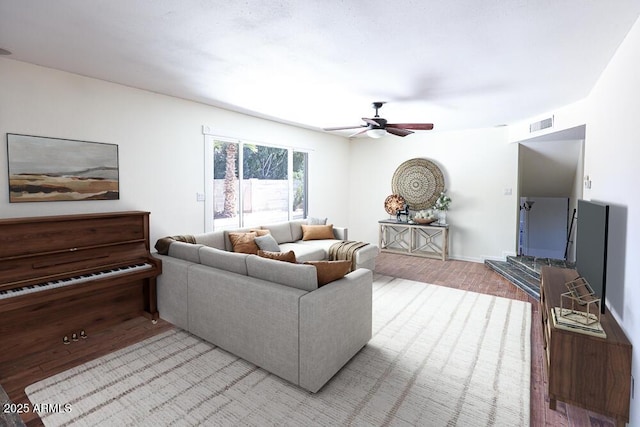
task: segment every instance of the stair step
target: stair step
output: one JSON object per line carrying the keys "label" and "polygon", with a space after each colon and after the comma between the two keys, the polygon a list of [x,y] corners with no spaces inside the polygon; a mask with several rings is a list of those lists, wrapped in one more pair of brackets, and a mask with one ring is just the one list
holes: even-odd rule
{"label": "stair step", "polygon": [[507,261],[516,265],[532,275],[536,278],[540,278],[540,271],[543,266],[549,266],[567,268],[575,268],[575,264],[562,259],[556,259],[543,257],[525,256],[507,256]]}
{"label": "stair step", "polygon": [[507,279],[512,283],[537,300],[540,298],[540,283],[539,278],[535,278],[530,272],[531,269],[520,268],[518,265],[508,261],[503,261],[485,260],[485,265],[486,265]]}
{"label": "stair step", "polygon": [[507,262],[514,267],[522,271],[522,273],[528,275],[531,279],[536,280],[540,280],[540,265],[536,261],[534,257],[511,256],[507,256]]}

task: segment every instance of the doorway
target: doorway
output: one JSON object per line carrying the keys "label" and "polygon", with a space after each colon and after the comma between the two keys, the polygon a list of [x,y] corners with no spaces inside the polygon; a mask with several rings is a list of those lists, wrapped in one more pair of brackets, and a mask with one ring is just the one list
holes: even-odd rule
{"label": "doorway", "polygon": [[558,197],[536,197],[534,198],[521,198],[519,222],[520,226],[518,255],[523,256],[530,256],[538,258],[565,259],[565,252],[567,240],[569,199]]}
{"label": "doorway", "polygon": [[517,254],[535,257],[557,259],[571,262],[575,261],[575,250],[573,246],[571,224],[572,213],[577,204],[577,200],[582,196],[585,125],[519,141],[518,194],[518,208],[519,216],[518,229]]}

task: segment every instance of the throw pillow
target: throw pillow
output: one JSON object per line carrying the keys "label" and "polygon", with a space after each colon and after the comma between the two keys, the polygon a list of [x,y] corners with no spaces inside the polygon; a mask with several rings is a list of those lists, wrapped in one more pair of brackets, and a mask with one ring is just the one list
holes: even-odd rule
{"label": "throw pillow", "polygon": [[258,247],[255,242],[255,239],[257,235],[255,232],[250,232],[246,233],[229,233],[229,239],[231,242],[234,252],[246,253],[251,254],[257,254],[258,250]]}
{"label": "throw pillow", "polygon": [[302,225],[303,236],[303,240],[308,240],[331,239],[335,239],[333,231],[333,224],[323,225]]}
{"label": "throw pillow", "polygon": [[274,252],[262,250],[258,250],[258,256],[265,258],[293,263],[297,263],[296,259],[295,254],[292,250],[285,253],[281,252]]}
{"label": "throw pillow", "polygon": [[252,229],[248,230],[251,232],[255,232],[258,237],[263,236],[270,234],[270,231],[267,229]]}
{"label": "throw pillow", "polygon": [[350,272],[351,266],[351,261],[343,260],[339,261],[308,261],[304,264],[315,265],[317,272],[318,287],[325,285],[333,281],[340,279]]}
{"label": "throw pillow", "polygon": [[308,217],[307,220],[307,224],[310,225],[326,225],[327,221],[327,218],[322,218]]}
{"label": "throw pillow", "polygon": [[257,244],[258,248],[264,251],[277,252],[281,251],[279,246],[276,240],[269,234],[267,234],[262,236],[258,235],[255,239],[255,243]]}

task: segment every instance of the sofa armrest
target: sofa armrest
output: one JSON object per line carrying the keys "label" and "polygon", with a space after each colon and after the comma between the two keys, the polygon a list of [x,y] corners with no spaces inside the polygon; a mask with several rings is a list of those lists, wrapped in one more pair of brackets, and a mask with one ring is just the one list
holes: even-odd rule
{"label": "sofa armrest", "polygon": [[328,284],[312,292],[307,293],[300,298],[299,349],[299,386],[315,393],[330,379],[372,338],[372,291],[373,273],[367,269],[357,269],[341,279]]}
{"label": "sofa armrest", "polygon": [[169,256],[161,255],[154,253],[153,256],[161,260],[163,268],[162,274],[157,277],[157,305],[159,313],[161,319],[165,320],[185,330],[189,331],[187,296],[188,271],[191,266],[198,264]]}
{"label": "sofa armrest", "polygon": [[348,240],[348,228],[344,227],[335,227],[334,225],[333,229],[334,235],[337,240]]}

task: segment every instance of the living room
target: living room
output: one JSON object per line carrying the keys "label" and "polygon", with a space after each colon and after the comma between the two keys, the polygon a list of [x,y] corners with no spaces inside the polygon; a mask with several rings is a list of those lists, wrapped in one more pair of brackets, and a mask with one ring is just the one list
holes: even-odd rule
{"label": "living room", "polygon": [[[309,215],[328,217],[334,224],[348,226],[350,238],[375,243],[378,239],[378,220],[388,217],[382,204],[391,191],[391,176],[400,163],[416,157],[433,159],[442,169],[453,204],[447,218],[451,226],[449,258],[479,263],[487,259],[501,259],[516,252],[518,223],[518,142],[530,139],[529,124],[553,115],[554,127],[536,134],[541,135],[586,125],[584,171],[594,183],[582,197],[624,207],[627,217],[610,225],[618,243],[609,257],[615,258],[617,269],[611,269],[607,293],[608,307],[633,344],[640,343],[640,324],[635,317],[633,302],[639,300],[640,267],[636,261],[639,255],[640,197],[631,187],[640,177],[635,160],[640,157],[640,131],[635,124],[639,111],[640,61],[636,54],[640,49],[640,22],[636,21],[587,96],[566,105],[556,105],[506,126],[416,133],[403,139],[390,136],[381,139],[353,138],[300,127],[154,92],[12,59],[11,55],[0,57],[0,134],[22,134],[118,144],[120,200],[40,203],[9,203],[8,174],[0,174],[0,218],[134,210],[151,211],[151,243],[166,235],[203,233],[205,225],[205,209],[197,194],[205,192],[203,125],[222,136],[309,151]],[[640,425],[640,406],[632,399],[629,425]],[[7,150],[0,150],[0,164],[8,165]],[[634,351],[633,378],[640,362]]]}

